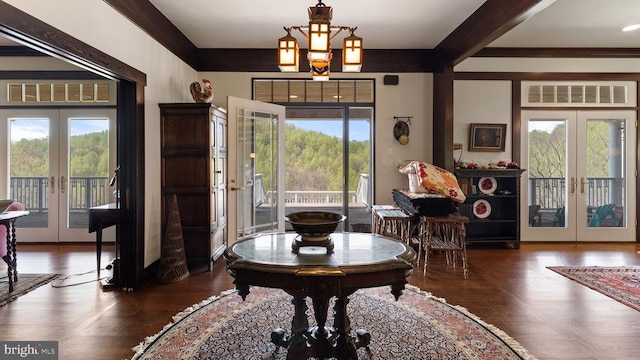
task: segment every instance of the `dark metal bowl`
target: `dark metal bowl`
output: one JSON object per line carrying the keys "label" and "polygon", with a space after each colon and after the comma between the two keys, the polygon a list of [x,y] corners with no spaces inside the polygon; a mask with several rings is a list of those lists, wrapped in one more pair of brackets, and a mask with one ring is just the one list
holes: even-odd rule
{"label": "dark metal bowl", "polygon": [[329,235],[335,231],[339,224],[345,220],[346,216],[329,212],[315,211],[308,211],[306,212],[300,212],[292,213],[285,217],[285,221],[291,224],[294,231],[302,237],[302,240],[309,241],[323,241],[328,239]]}

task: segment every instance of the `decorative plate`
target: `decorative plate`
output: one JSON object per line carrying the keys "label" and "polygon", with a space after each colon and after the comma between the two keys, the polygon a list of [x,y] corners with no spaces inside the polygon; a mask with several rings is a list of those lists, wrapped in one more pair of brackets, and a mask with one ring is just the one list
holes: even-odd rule
{"label": "decorative plate", "polygon": [[486,218],[490,215],[491,211],[491,206],[488,201],[484,200],[478,200],[476,201],[475,201],[472,208],[473,210],[473,214],[478,218],[482,219]]}
{"label": "decorative plate", "polygon": [[478,188],[481,193],[488,194],[493,194],[497,187],[497,182],[495,178],[493,177],[483,177],[479,179],[478,184]]}

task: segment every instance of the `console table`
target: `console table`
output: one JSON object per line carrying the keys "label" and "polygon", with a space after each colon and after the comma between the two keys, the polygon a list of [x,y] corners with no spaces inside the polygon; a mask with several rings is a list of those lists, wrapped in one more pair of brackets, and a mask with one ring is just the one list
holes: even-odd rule
{"label": "console table", "polygon": [[[89,208],[89,214],[88,231],[89,233],[96,232],[96,242],[97,264],[97,272],[98,278],[100,277],[101,259],[102,237],[102,230],[105,228],[116,225],[119,220],[119,211],[117,202],[104,205]],[[116,258],[118,253],[117,244],[116,245]],[[107,282],[112,283],[114,282],[113,278]],[[114,274],[118,273],[115,270]]]}
{"label": "console table", "polygon": [[[352,338],[349,318],[347,312],[348,297],[359,289],[390,285],[392,294],[397,298],[401,295],[416,259],[416,252],[404,243],[375,234],[355,233],[333,233],[334,251],[328,255],[325,248],[311,246],[300,248],[297,254],[292,252],[292,242],[298,234],[293,233],[265,234],[264,235],[238,242],[224,252],[228,272],[235,278],[236,288],[244,300],[248,294],[250,285],[281,289],[292,296],[295,309],[290,337],[283,329],[275,329],[271,335],[271,341],[278,347],[288,347],[287,360],[318,358],[357,359],[357,349],[370,343],[370,335],[364,330],[358,330],[356,336]],[[317,327],[309,327],[305,297],[311,297]],[[326,326],[330,299],[336,296],[334,326]]]}
{"label": "console table", "polygon": [[9,292],[12,292],[14,288],[13,283],[18,281],[17,272],[17,244],[15,226],[15,222],[17,218],[25,216],[29,214],[29,211],[6,211],[0,215],[0,225],[5,226],[6,227],[7,241],[7,255],[8,261],[6,261],[8,266],[7,272],[9,288]]}

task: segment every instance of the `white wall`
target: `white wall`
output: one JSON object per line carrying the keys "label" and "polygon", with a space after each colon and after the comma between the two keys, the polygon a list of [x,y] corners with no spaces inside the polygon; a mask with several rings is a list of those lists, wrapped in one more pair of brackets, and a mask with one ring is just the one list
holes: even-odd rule
{"label": "white wall", "polygon": [[[495,163],[501,160],[510,161],[512,157],[511,148],[512,139],[511,134],[512,129],[511,122],[511,81],[503,81],[459,80],[454,82],[454,134],[453,139],[454,143],[463,143],[463,150],[454,151],[455,158],[461,157],[462,161],[474,162],[480,165],[487,165],[490,161]],[[507,124],[507,133],[504,152],[469,152],[469,127],[470,123],[493,124]]]}
{"label": "white wall", "polygon": [[[375,79],[376,87],[375,140],[375,173],[376,185],[374,197],[377,204],[393,204],[391,192],[393,188],[408,188],[407,177],[396,170],[398,166],[415,159],[431,162],[433,157],[432,150],[432,74],[417,73],[407,74],[399,74],[399,85],[383,85],[383,74],[360,73],[356,74],[331,73],[331,79],[350,78],[360,78]],[[218,72],[201,72],[197,76],[212,81],[214,94],[213,104],[226,108],[226,96],[233,96],[248,99],[252,98],[251,89],[252,78],[292,78],[292,74],[274,73],[240,73]],[[394,116],[413,116],[410,127],[410,142],[403,146],[394,139],[392,130],[395,123]],[[308,74],[295,74],[295,78],[311,79]]]}
{"label": "white wall", "polygon": [[[454,142],[463,143],[462,160],[472,160],[479,159],[487,162],[491,161],[508,160],[512,159],[511,148],[512,139],[511,116],[511,81],[457,80],[454,84]],[[468,58],[454,68],[456,72],[534,72],[567,73],[575,72],[586,73],[635,73],[640,72],[640,61],[636,59],[585,59],[577,58],[573,59],[535,58],[483,58]],[[505,153],[476,152],[468,152],[469,123],[508,123]],[[456,157],[460,154],[459,150],[455,152]]]}
{"label": "white wall", "polygon": [[146,176],[145,187],[145,266],[149,265],[160,257],[161,233],[161,219],[160,212],[161,200],[160,185],[159,102],[173,102],[192,101],[188,87],[191,82],[197,79],[196,72],[103,1],[99,0],[4,0],[5,2],[78,39],[141,71],[147,75],[147,85],[145,89],[145,172]]}

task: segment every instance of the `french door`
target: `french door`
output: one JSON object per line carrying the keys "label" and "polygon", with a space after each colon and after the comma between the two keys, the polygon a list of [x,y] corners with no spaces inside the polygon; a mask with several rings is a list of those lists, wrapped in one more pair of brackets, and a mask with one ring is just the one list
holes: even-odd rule
{"label": "french door", "polygon": [[522,203],[529,205],[521,208],[522,230],[522,241],[635,241],[635,153],[636,145],[635,112],[622,110],[564,111],[531,110],[522,112],[522,167],[528,170],[523,174]]}
{"label": "french door", "polygon": [[238,240],[269,232],[284,231],[284,130],[285,106],[229,96],[227,100],[228,118],[228,179],[229,192],[228,201],[229,221],[229,246]]}
{"label": "french door", "polygon": [[[5,171],[0,178],[3,197],[17,200],[24,204],[30,215],[20,220],[20,242],[65,242],[95,241],[95,237],[88,233],[88,209],[93,206],[103,205],[115,201],[114,188],[109,185],[109,178],[116,168],[116,111],[112,109],[17,109],[13,110],[0,110],[1,119],[5,125],[0,128],[0,138],[6,146],[7,156],[0,159],[0,167]],[[109,229],[102,235],[105,241],[115,240],[115,230]]]}

